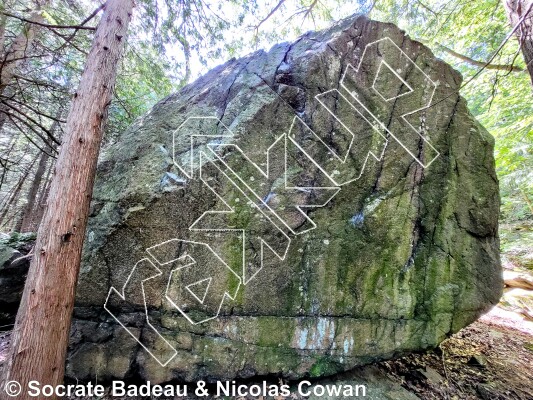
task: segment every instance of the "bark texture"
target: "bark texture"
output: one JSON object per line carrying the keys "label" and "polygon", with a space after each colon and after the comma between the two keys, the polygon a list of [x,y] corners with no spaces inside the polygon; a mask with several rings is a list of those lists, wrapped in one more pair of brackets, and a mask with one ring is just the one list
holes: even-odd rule
{"label": "bark texture", "polygon": [[43,179],[49,157],[47,153],[42,152],[39,159],[39,162],[29,189],[27,196],[27,200],[19,219],[14,229],[15,232],[29,232],[34,231],[37,226],[35,215],[38,214],[39,200],[37,195]]}
{"label": "bark texture", "polygon": [[[109,0],[106,5],[104,13],[97,29],[91,50],[68,116],[65,136],[58,158],[50,190],[49,202],[38,233],[35,250],[14,330],[6,371],[6,381],[16,380],[25,388],[30,380],[38,380],[42,385],[49,384],[55,385],[63,381],[64,365],[76,284],[79,270],[80,259],[97,161],[107,109],[111,99],[117,70],[134,4],[132,0]],[[23,389],[20,399],[30,399]]]}
{"label": "bark texture", "polygon": [[520,27],[517,29],[516,34],[520,43],[520,48],[526,63],[527,69],[533,85],[533,1],[529,0],[503,0],[504,6],[509,17],[510,22],[513,27],[520,23]]}
{"label": "bark texture", "polygon": [[[4,93],[13,80],[16,70],[26,59],[28,53],[31,49],[37,33],[40,28],[38,24],[26,23],[8,48],[5,48],[4,42],[5,38],[5,28],[6,18],[4,14],[0,20],[0,96]],[[42,8],[48,5],[49,0],[37,3],[38,8],[30,13],[29,20],[41,23],[45,21],[42,15]],[[0,103],[0,128],[1,130],[7,118],[8,107]]]}

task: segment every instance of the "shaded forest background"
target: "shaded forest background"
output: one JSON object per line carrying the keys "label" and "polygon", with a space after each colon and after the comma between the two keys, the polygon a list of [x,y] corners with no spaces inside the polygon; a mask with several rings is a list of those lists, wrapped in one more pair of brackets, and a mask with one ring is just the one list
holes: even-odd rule
{"label": "shaded forest background", "polygon": [[[305,31],[324,28],[334,21],[356,13],[366,14],[371,18],[395,23],[432,49],[436,55],[453,65],[464,77],[462,92],[474,114],[496,139],[496,162],[501,187],[503,234],[507,235],[504,224],[521,224],[533,217],[533,108],[531,83],[516,34],[512,34],[508,16],[501,0],[476,2],[432,0],[410,1],[277,0],[273,1],[235,0],[220,2],[205,0],[139,0],[137,4],[120,68],[105,134],[103,148],[117,140],[118,134],[160,100],[223,61],[260,49],[269,49],[275,42],[292,40]],[[80,0],[5,0],[0,6],[0,44],[1,68],[0,93],[0,232],[35,232],[40,221],[71,98],[77,86],[101,12],[103,2]]]}

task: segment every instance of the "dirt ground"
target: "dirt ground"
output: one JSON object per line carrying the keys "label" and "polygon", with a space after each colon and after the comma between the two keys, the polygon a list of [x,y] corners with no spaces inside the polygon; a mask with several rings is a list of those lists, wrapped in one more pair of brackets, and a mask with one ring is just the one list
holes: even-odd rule
{"label": "dirt ground", "polygon": [[533,324],[508,315],[497,308],[490,313],[445,341],[437,349],[424,353],[414,354],[392,361],[383,362],[379,364],[380,369],[405,388],[423,399],[482,399],[486,400],[513,399],[533,399]]}

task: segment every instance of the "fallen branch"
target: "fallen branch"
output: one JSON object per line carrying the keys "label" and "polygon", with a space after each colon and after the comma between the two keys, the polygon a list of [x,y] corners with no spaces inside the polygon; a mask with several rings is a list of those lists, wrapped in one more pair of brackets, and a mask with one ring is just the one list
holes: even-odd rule
{"label": "fallen branch", "polygon": [[33,251],[33,246],[29,253],[23,256],[17,258],[12,261],[11,261],[10,265],[12,265],[16,266],[16,262],[17,263],[26,259],[30,259],[32,258],[34,254]]}
{"label": "fallen branch", "polygon": [[533,291],[533,282],[532,280],[522,276],[519,276],[508,279],[504,279],[504,285],[509,288],[518,288],[526,290],[530,290]]}

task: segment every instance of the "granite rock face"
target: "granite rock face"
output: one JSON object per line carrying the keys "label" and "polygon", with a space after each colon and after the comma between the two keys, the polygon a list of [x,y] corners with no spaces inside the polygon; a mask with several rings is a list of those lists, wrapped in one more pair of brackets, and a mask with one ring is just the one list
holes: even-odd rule
{"label": "granite rock face", "polygon": [[162,101],[130,128],[106,152],[99,165],[79,284],[66,375],[78,379],[142,378],[152,381],[247,378],[273,374],[289,378],[330,375],[367,363],[438,345],[445,337],[472,322],[499,300],[502,288],[497,229],[499,206],[498,184],[494,167],[492,136],[470,115],[465,101],[458,95],[461,75],[393,25],[355,16],[322,32],[309,32],[293,43],[283,43],[220,66]]}

